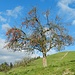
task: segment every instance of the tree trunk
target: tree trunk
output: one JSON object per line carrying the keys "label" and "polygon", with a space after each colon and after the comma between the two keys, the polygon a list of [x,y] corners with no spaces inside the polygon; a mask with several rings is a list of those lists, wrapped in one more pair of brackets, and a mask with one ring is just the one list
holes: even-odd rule
{"label": "tree trunk", "polygon": [[43,53],[43,67],[47,67],[47,64],[46,53]]}

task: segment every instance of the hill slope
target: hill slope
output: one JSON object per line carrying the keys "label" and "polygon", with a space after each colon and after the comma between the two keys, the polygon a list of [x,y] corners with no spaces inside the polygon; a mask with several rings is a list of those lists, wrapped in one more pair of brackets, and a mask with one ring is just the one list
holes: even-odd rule
{"label": "hill slope", "polygon": [[[48,67],[44,68],[43,69],[42,62],[42,58],[36,60],[31,62],[32,63],[27,64],[29,65],[25,67],[21,66],[16,68],[14,68],[8,72],[7,73],[6,75],[75,75],[75,52],[63,52],[55,54],[48,56],[47,55],[48,63]],[[1,73],[0,75],[2,75]]]}

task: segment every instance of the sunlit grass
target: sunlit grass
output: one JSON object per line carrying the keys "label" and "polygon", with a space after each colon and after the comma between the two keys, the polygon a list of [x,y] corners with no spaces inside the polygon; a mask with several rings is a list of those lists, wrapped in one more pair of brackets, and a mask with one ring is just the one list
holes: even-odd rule
{"label": "sunlit grass", "polygon": [[[16,68],[14,68],[8,72],[7,71],[7,75],[75,75],[75,52],[68,52],[69,53],[66,52],[63,52],[59,53],[48,56],[47,57],[48,61],[47,59],[48,63],[48,67],[44,68],[43,69],[42,62],[42,58],[35,60],[31,62],[25,67],[21,66]],[[67,53],[67,54],[62,60],[62,57]],[[2,75],[4,74],[0,74],[1,75]]]}

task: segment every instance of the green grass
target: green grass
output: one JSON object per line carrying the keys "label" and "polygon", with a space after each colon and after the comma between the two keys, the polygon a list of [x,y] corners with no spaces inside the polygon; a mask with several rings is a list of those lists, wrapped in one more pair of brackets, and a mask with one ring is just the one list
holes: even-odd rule
{"label": "green grass", "polygon": [[[68,53],[66,56],[65,55],[65,58],[64,56],[67,52],[61,52],[56,54],[55,54],[48,56],[47,55],[48,67],[44,68],[43,69],[42,62],[42,58],[35,60],[30,63],[25,67],[21,66],[16,68],[14,68],[8,72],[6,72],[8,73],[4,75],[74,75],[75,75],[75,52],[69,52]],[[3,75],[5,74],[1,74],[0,72],[0,75]],[[62,60],[62,58],[63,56],[64,58]]]}
{"label": "green grass", "polygon": [[1,72],[0,71],[0,75],[5,75],[5,73]]}

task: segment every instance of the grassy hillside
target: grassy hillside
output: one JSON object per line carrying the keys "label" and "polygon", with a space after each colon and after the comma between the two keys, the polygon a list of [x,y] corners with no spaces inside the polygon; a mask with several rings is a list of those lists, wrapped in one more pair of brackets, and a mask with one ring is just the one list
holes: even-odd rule
{"label": "grassy hillside", "polygon": [[0,75],[5,75],[5,73],[1,72],[0,71]]}
{"label": "grassy hillside", "polygon": [[[16,68],[14,68],[8,72],[6,73],[8,74],[5,74],[6,75],[75,75],[75,52],[60,52],[62,53],[58,53],[53,55],[47,56],[48,62],[48,67],[44,68],[43,69],[42,62],[42,58],[36,60],[31,62],[32,63],[30,63],[25,67],[21,66]],[[0,73],[0,75],[3,75],[3,74]]]}

